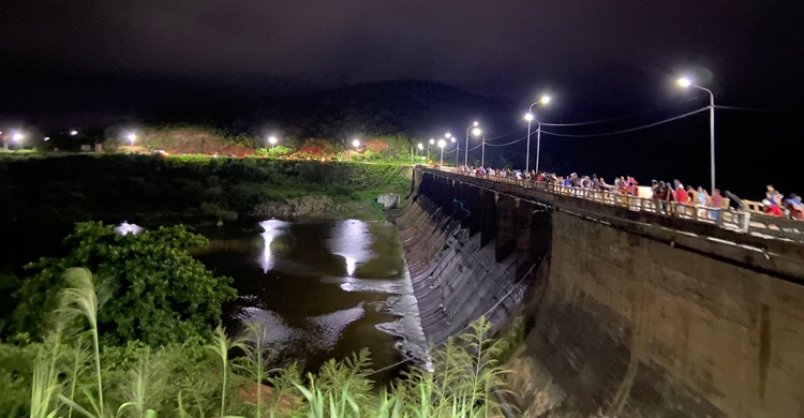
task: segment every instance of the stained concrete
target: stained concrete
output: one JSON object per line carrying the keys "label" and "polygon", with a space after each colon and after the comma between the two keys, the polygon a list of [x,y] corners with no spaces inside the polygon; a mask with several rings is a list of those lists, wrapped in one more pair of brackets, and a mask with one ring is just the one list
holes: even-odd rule
{"label": "stained concrete", "polygon": [[397,219],[427,338],[436,344],[463,330],[470,322],[486,312],[499,330],[514,313],[523,313],[528,329],[526,340],[512,362],[511,386],[520,392],[517,401],[524,416],[574,417],[589,416],[648,417],[804,417],[804,250],[801,245],[770,240],[667,221],[574,199],[527,193],[475,179],[471,181],[420,169],[414,172],[414,193]]}

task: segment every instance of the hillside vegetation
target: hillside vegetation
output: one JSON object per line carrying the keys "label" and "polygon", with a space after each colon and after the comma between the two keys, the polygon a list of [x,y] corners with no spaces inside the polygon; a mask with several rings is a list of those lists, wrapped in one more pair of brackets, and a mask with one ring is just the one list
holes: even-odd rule
{"label": "hillside vegetation", "polygon": [[392,192],[404,195],[409,191],[409,168],[387,164],[365,164],[341,162],[293,161],[252,158],[217,158],[193,156],[167,158],[139,155],[70,155],[50,158],[27,157],[23,158],[0,158],[0,220],[22,223],[69,223],[92,220],[160,222],[165,221],[204,221],[232,220],[249,216],[258,204],[306,196],[329,196],[337,203],[355,203],[365,208],[365,217],[376,217],[378,208],[372,203],[378,194]]}

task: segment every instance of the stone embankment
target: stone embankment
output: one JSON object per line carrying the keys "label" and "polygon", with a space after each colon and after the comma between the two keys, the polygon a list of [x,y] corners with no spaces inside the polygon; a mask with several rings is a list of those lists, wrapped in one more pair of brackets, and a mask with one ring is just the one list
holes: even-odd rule
{"label": "stone embankment", "polygon": [[419,168],[414,175],[414,192],[396,221],[401,234],[426,337],[436,344],[461,331],[483,313],[501,329],[513,315],[523,314],[528,337],[511,362],[511,384],[520,395],[515,401],[525,417],[803,417],[804,413],[804,251],[801,245],[718,231],[708,235],[703,227],[692,233],[681,224],[676,228],[665,222],[564,197],[522,198],[495,192],[493,184],[468,183]]}

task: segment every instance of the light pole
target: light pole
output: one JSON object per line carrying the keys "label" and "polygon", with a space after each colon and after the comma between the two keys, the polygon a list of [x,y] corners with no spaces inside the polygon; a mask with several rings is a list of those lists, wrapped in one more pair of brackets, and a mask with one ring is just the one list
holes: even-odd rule
{"label": "light pole", "polygon": [[435,140],[434,138],[430,138],[428,142],[427,153],[427,157],[428,163],[430,160],[430,147],[434,145],[436,141]]}
{"label": "light pole", "polygon": [[691,79],[687,77],[682,77],[677,80],[677,84],[681,87],[686,89],[690,87],[698,89],[708,93],[710,100],[709,110],[710,116],[710,193],[714,192],[716,184],[715,167],[715,108],[714,95],[712,91],[699,85],[693,83]]}
{"label": "light pole", "polygon": [[479,122],[475,121],[474,120],[473,124],[468,127],[467,127],[466,131],[465,140],[465,153],[464,166],[468,166],[468,153],[469,147],[468,145],[470,129],[474,130],[478,130],[479,128]]}
{"label": "light pole", "polygon": [[485,134],[478,127],[474,130],[477,131],[481,137],[481,167],[485,167]]}
{"label": "light pole", "polygon": [[134,146],[133,145],[137,139],[137,135],[135,133],[131,132],[126,135],[126,139],[129,141],[130,145]]}
{"label": "light pole", "polygon": [[440,166],[443,167],[443,157],[444,149],[446,145],[446,141],[444,139],[440,139],[438,142],[438,148],[439,146],[441,152],[440,157]]}
{"label": "light pole", "polygon": [[528,128],[526,148],[526,158],[525,171],[529,172],[529,162],[530,142],[532,122],[536,119],[537,125],[537,140],[536,167],[537,174],[539,170],[540,142],[541,124],[535,117],[533,111],[533,107],[540,104],[542,105],[546,105],[551,101],[551,96],[543,95],[537,102],[533,103],[529,106],[529,109],[524,118],[528,123]]}
{"label": "light pole", "polygon": [[450,142],[454,144],[455,144],[456,162],[456,167],[457,167],[459,163],[459,158],[458,160],[459,154],[459,147],[457,141],[457,139],[453,136],[451,137],[450,138]]}
{"label": "light pole", "polygon": [[417,149],[416,154],[417,158],[419,156],[419,152],[424,149],[424,146],[421,142],[417,144]]}
{"label": "light pole", "polygon": [[355,138],[352,142],[352,146],[354,147],[356,151],[359,151],[360,141],[359,139]]}
{"label": "light pole", "polygon": [[270,137],[269,135],[268,141],[271,146],[272,150],[278,142],[278,138],[276,136],[272,135]]}

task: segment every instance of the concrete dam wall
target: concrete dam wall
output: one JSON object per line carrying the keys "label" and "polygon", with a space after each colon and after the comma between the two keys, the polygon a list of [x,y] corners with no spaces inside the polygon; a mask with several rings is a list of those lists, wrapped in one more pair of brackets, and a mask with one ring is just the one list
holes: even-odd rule
{"label": "concrete dam wall", "polygon": [[515,313],[523,315],[528,336],[511,364],[510,382],[520,397],[515,401],[524,417],[804,417],[804,248],[798,244],[749,236],[711,226],[670,221],[574,198],[528,193],[494,182],[418,168],[414,174],[414,192],[397,219],[418,302],[425,335],[434,345],[459,332],[481,315],[486,315],[499,331]]}

